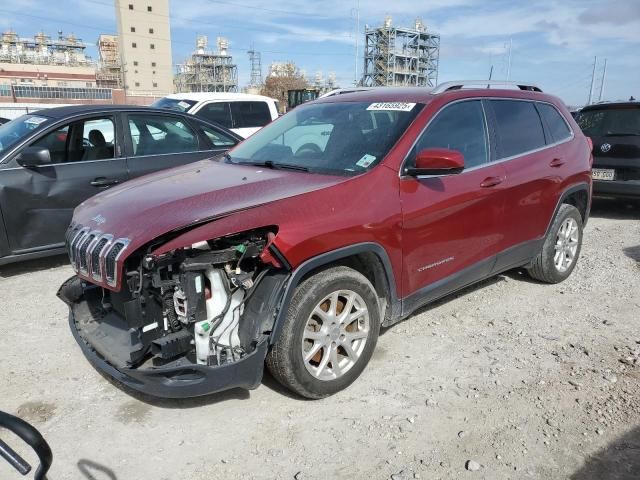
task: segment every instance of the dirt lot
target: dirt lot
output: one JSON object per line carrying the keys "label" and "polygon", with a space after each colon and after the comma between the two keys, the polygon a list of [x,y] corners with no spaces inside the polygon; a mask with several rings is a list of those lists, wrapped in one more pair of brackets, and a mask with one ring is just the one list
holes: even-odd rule
{"label": "dirt lot", "polygon": [[[109,382],[88,364],[68,330],[66,306],[54,296],[59,284],[72,273],[63,257],[0,268],[0,325],[4,332],[0,340],[0,409],[19,414],[39,427],[55,451],[51,479],[273,479],[367,478],[480,479],[640,479],[640,208],[618,202],[598,201],[586,230],[582,256],[571,279],[554,287],[533,282],[520,272],[509,272],[430,307],[382,333],[373,360],[361,378],[345,392],[323,401],[305,401],[289,396],[268,377],[255,392],[234,391],[189,401],[162,401],[130,394]],[[0,479],[19,478],[1,463]]]}

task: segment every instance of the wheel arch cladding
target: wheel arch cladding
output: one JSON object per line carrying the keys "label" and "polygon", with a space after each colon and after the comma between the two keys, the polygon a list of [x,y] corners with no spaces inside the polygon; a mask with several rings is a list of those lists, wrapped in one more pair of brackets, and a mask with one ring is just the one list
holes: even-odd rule
{"label": "wheel arch cladding", "polygon": [[389,257],[384,248],[377,243],[367,242],[341,248],[315,256],[303,263],[293,272],[287,285],[273,325],[270,341],[271,345],[276,341],[280,333],[282,325],[295,290],[303,281],[322,270],[339,265],[347,266],[363,274],[372,284],[380,301],[381,307],[385,309],[383,317],[384,322],[391,321],[400,316],[401,310],[395,287],[395,281]]}
{"label": "wheel arch cladding", "polygon": [[547,235],[562,204],[570,204],[576,207],[580,211],[583,222],[583,226],[586,225],[590,211],[591,201],[589,191],[589,187],[587,183],[580,183],[569,187],[561,194],[553,213],[548,222],[547,228],[544,235]]}

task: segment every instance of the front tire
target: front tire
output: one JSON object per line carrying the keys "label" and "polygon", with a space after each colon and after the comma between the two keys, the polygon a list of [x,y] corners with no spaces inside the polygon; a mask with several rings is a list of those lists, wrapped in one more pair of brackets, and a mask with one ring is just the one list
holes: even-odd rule
{"label": "front tire", "polygon": [[375,348],[380,327],[380,311],[375,290],[367,278],[349,267],[335,267],[323,271],[307,279],[297,287],[291,302],[279,337],[267,356],[266,364],[274,378],[285,387],[302,396],[313,399],[324,398],[348,387],[361,373],[368,363]]}
{"label": "front tire", "polygon": [[583,235],[583,229],[582,216],[575,206],[567,204],[562,204],[545,239],[541,252],[532,260],[531,264],[527,269],[530,276],[535,279],[543,282],[553,284],[561,282],[570,276],[577,262],[581,248]]}

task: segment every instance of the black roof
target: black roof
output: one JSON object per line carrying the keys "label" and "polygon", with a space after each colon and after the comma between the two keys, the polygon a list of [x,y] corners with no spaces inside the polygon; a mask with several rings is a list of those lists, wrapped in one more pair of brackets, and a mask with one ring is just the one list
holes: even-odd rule
{"label": "black roof", "polygon": [[603,109],[621,107],[640,107],[640,102],[636,101],[609,101],[605,102],[601,102],[585,106],[579,110],[581,111],[599,109]]}
{"label": "black roof", "polygon": [[80,114],[85,114],[120,111],[138,111],[149,112],[181,114],[182,112],[173,111],[166,109],[154,108],[145,106],[125,105],[103,104],[95,104],[91,105],[83,104],[81,105],[74,105],[50,108],[46,108],[38,111],[38,114],[50,118],[57,119]]}

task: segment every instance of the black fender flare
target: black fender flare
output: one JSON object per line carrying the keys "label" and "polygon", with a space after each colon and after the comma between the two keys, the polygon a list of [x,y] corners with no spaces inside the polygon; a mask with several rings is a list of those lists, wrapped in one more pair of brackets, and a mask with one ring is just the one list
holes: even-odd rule
{"label": "black fender flare", "polygon": [[565,189],[559,198],[553,213],[549,220],[545,233],[543,238],[546,238],[552,225],[558,211],[560,207],[564,202],[565,199],[574,193],[581,191],[585,191],[588,198],[583,226],[586,225],[587,221],[589,217],[591,205],[591,194],[588,182],[583,182],[578,184],[575,184]]}
{"label": "black fender flare", "polygon": [[270,344],[275,343],[279,336],[291,301],[296,288],[301,282],[305,275],[315,269],[345,258],[362,253],[373,253],[379,258],[382,264],[390,297],[391,317],[395,318],[401,316],[401,302],[397,295],[391,261],[385,249],[380,244],[373,242],[364,242],[351,245],[317,255],[298,266],[291,274],[275,316],[270,338]]}

